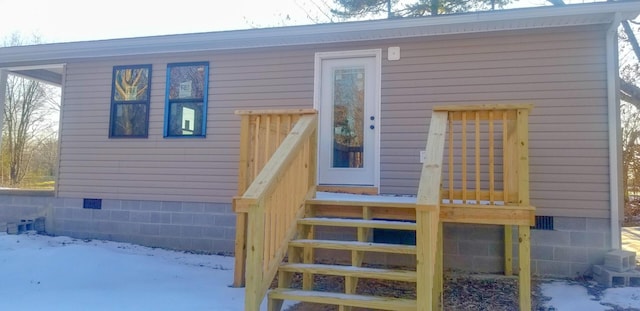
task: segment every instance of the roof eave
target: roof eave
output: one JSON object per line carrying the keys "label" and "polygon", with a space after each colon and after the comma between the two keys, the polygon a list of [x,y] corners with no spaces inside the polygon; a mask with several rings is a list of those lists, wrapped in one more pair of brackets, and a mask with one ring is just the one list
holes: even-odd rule
{"label": "roof eave", "polygon": [[0,48],[0,68],[51,63],[61,63],[76,59],[168,53],[273,47],[347,42],[471,33],[544,28],[596,24],[609,24],[615,21],[615,15],[619,14],[623,20],[635,18],[640,12],[640,2],[609,2],[603,3],[522,9],[471,13],[423,18],[412,18],[286,27],[160,36],[51,44],[5,48]]}

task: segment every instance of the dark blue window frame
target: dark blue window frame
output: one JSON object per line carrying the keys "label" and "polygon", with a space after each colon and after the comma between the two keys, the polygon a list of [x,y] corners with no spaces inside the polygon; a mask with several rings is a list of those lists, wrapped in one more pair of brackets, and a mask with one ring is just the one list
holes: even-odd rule
{"label": "dark blue window frame", "polygon": [[[209,82],[209,62],[187,62],[183,63],[167,63],[165,104],[165,112],[164,137],[168,138],[183,137],[202,138],[206,137]],[[172,69],[180,67],[203,67],[204,70],[203,75],[202,96],[185,96],[185,98],[176,97],[172,95],[172,82],[178,83],[172,80]],[[185,120],[183,113],[186,112],[193,113],[193,120]],[[190,121],[194,121],[192,125]]]}
{"label": "dark blue window frame", "polygon": [[[152,71],[152,64],[145,64],[143,65],[132,65],[114,66],[112,74],[112,90],[110,95],[111,99],[109,134],[109,138],[148,138],[150,101],[150,95]],[[144,94],[144,99],[140,100],[128,100],[124,99],[120,100],[116,99],[116,78],[117,72],[125,69],[147,69],[147,85]],[[141,108],[145,110],[141,116],[144,118],[142,127],[142,132],[138,134],[127,134],[122,132],[117,125],[118,119],[118,112],[121,107],[127,107],[125,106]]]}

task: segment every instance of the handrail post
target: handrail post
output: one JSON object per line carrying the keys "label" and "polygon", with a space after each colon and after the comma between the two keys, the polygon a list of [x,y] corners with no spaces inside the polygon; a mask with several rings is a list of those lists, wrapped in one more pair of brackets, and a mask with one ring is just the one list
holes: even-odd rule
{"label": "handrail post", "polygon": [[435,281],[435,277],[441,277],[440,273],[435,271],[437,265],[438,239],[440,224],[439,216],[441,199],[440,197],[441,179],[444,148],[448,111],[434,111],[432,115],[425,152],[426,156],[423,165],[417,197],[416,218],[417,232],[416,236],[417,272],[418,277],[416,286],[418,311],[431,311],[435,305],[437,309],[441,307],[439,289],[435,287],[439,282]]}
{"label": "handrail post", "polygon": [[[518,170],[518,205],[525,206],[529,206],[530,202],[529,175],[529,156],[528,152],[529,146],[528,134],[529,130],[528,119],[529,113],[529,109],[517,109],[517,136],[518,148],[516,152],[518,156],[518,160],[517,164]],[[530,242],[530,227],[527,225],[520,225],[518,230],[519,236],[519,301],[521,310],[531,310],[531,276],[530,257],[531,253]]]}
{"label": "handrail post", "polygon": [[[247,213],[242,212],[236,214],[236,229],[234,261],[234,278],[233,287],[243,287],[245,284],[245,269],[247,226],[248,217]],[[238,178],[238,190],[237,195],[241,196],[248,187],[249,177],[248,173],[249,167],[248,161],[250,145],[250,115],[241,115],[240,136]]]}
{"label": "handrail post", "polygon": [[252,225],[248,227],[248,234],[247,241],[251,248],[247,250],[246,282],[247,286],[245,292],[245,311],[258,311],[263,297],[261,291],[263,280],[264,247],[265,211],[264,201],[260,200],[256,205],[251,205],[248,214],[248,221]]}
{"label": "handrail post", "polygon": [[[504,111],[503,122],[503,149],[504,191],[504,204],[517,203],[518,183],[518,157],[517,116],[511,116],[513,111]],[[506,277],[513,274],[513,225],[504,225],[504,269]]]}

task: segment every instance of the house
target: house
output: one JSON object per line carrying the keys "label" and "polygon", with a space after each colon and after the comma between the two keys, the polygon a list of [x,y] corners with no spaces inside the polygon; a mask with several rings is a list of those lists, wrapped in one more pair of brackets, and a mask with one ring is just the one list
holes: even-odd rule
{"label": "house", "polygon": [[[0,48],[0,81],[10,73],[43,80],[62,86],[59,171],[55,192],[48,197],[35,197],[4,190],[1,199],[5,206],[26,206],[47,211],[49,233],[82,238],[108,239],[185,250],[233,253],[237,219],[230,201],[237,193],[241,119],[235,111],[298,109],[303,114],[312,108],[318,110],[317,184],[330,191],[343,188],[377,194],[417,195],[421,170],[421,159],[434,106],[530,103],[529,130],[530,198],[539,224],[531,232],[531,272],[540,275],[572,276],[589,274],[591,265],[601,263],[607,250],[619,249],[622,211],[620,125],[618,110],[617,28],[621,20],[634,19],[640,12],[639,2],[610,2],[604,3],[522,9],[428,17],[204,33]],[[469,271],[488,272],[504,271],[503,226],[446,224],[444,228],[444,267]],[[346,102],[364,98],[362,107],[355,109]],[[335,110],[324,106],[333,101]]]}

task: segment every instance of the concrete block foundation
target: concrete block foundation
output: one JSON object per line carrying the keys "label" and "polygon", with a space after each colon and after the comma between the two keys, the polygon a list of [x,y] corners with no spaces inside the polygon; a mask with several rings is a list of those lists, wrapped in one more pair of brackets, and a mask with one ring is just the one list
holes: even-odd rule
{"label": "concrete block foundation", "polygon": [[[0,194],[0,223],[9,223],[19,219],[37,219],[33,215],[45,216],[45,233],[85,239],[99,239],[133,243],[147,246],[212,253],[232,254],[234,249],[235,231],[235,216],[229,203],[117,200],[103,199],[101,209],[84,209],[82,198],[54,198],[52,192],[49,196],[37,195]],[[554,217],[554,230],[531,230],[531,270],[534,275],[543,276],[573,277],[591,274],[591,266],[605,264],[605,254],[611,250],[610,221],[606,219],[577,217]],[[458,224],[448,223],[444,225],[444,269],[486,273],[502,273],[504,269],[504,226]],[[390,264],[405,265],[414,264],[415,259],[386,255],[374,257]],[[517,228],[513,228],[513,245],[506,245],[513,250],[513,271],[518,272],[518,243]],[[348,238],[356,232],[342,232],[328,231],[319,234],[338,235]]]}

